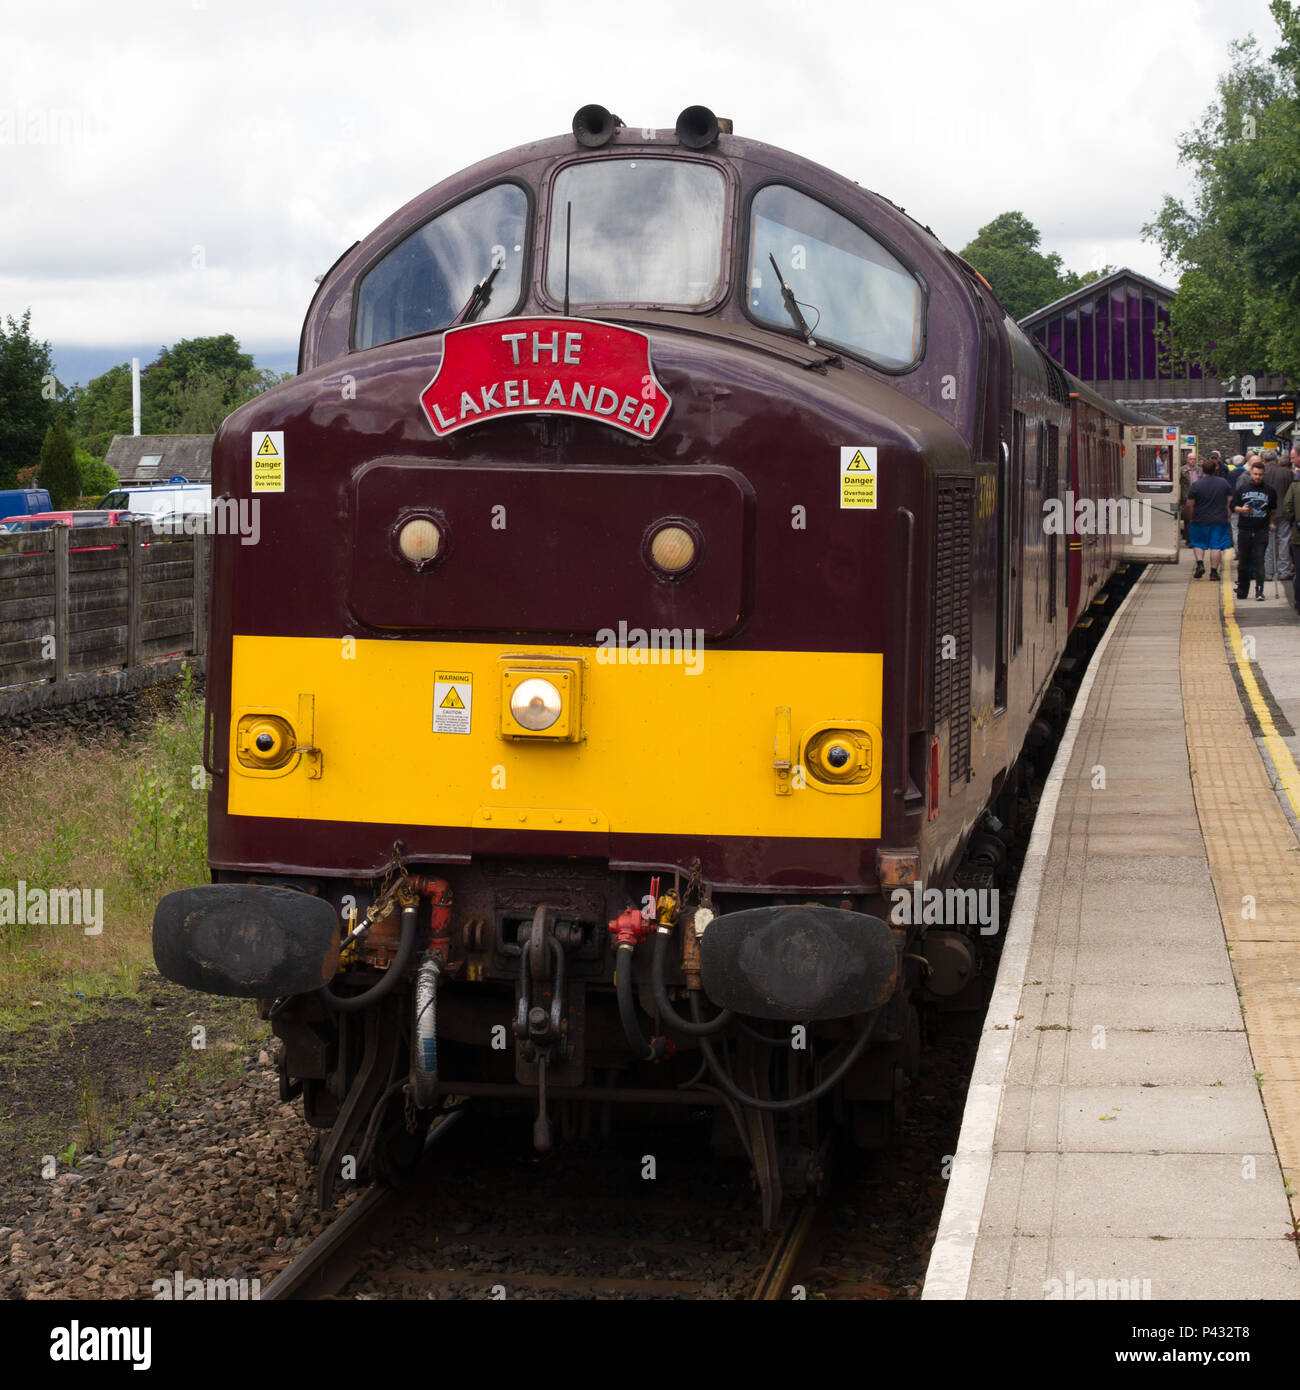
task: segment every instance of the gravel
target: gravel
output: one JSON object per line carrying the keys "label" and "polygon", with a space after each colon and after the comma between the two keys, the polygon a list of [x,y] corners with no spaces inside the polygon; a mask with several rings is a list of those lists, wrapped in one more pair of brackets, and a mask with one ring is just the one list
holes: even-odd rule
{"label": "gravel", "polygon": [[243,1076],[213,1084],[176,1103],[169,1111],[130,1126],[109,1155],[89,1157],[16,1195],[17,1220],[0,1228],[0,1296],[9,1299],[130,1299],[155,1297],[154,1281],[164,1280],[173,1291],[176,1270],[186,1279],[244,1279],[265,1284],[356,1195],[346,1192],[328,1213],[315,1211],[313,1170],[303,1155],[313,1132],[304,1127],[299,1106],[279,1103],[277,1077],[265,1051],[247,1061]]}

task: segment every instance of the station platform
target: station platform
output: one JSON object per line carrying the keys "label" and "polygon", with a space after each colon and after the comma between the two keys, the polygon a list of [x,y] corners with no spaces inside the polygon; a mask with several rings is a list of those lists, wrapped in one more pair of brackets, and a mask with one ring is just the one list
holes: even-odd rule
{"label": "station platform", "polygon": [[1222,584],[1192,579],[1189,555],[1178,565],[1149,565],[1112,619],[1082,685],[1040,804],[977,1057],[945,1205],[922,1295],[923,1299],[1293,1299],[1300,1296],[1300,1054],[1300,741],[1300,626],[1285,584],[1262,601],[1234,602],[1229,567]]}

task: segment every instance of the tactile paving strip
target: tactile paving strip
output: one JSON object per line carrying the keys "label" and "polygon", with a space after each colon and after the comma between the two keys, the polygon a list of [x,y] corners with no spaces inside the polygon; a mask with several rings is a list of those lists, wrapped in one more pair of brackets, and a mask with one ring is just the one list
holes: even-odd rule
{"label": "tactile paving strip", "polygon": [[[1300,1040],[1300,846],[1278,800],[1278,791],[1289,792],[1297,773],[1288,751],[1275,733],[1248,663],[1244,660],[1232,608],[1232,593],[1226,571],[1222,587],[1225,611],[1221,617],[1219,585],[1189,582],[1182,618],[1180,652],[1183,709],[1194,794],[1219,907],[1243,1009],[1243,1017],[1280,1166],[1288,1184],[1293,1217],[1300,1217]],[[1231,668],[1236,664],[1270,752],[1280,762],[1276,775],[1267,766],[1245,721]],[[1225,649],[1225,625],[1232,650]]]}

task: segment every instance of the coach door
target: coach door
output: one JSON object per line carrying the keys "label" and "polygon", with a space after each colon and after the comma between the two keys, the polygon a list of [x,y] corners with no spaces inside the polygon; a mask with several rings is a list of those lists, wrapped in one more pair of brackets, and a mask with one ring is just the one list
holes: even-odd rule
{"label": "coach door", "polygon": [[1179,532],[1179,480],[1180,462],[1177,439],[1166,440],[1166,427],[1158,425],[1123,425],[1122,494],[1127,505],[1127,525],[1118,530],[1119,560],[1129,562],[1175,563],[1178,558]]}

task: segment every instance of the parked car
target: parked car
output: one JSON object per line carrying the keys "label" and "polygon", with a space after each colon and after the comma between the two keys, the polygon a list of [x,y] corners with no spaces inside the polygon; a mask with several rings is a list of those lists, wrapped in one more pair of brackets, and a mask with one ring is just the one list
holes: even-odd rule
{"label": "parked car", "polygon": [[104,496],[99,503],[101,508],[120,508],[152,516],[209,512],[211,507],[211,488],[209,484],[194,484],[186,483],[139,487],[131,485],[120,486]]}
{"label": "parked car", "polygon": [[25,532],[49,529],[57,525],[65,525],[76,528],[123,524],[133,520],[149,520],[150,518],[121,509],[90,509],[86,510],[50,510],[28,515],[12,515],[0,519],[0,530],[8,532]]}
{"label": "parked car", "polygon": [[6,517],[19,516],[48,512],[52,506],[52,500],[47,489],[40,488],[27,489],[0,489],[0,516]]}

